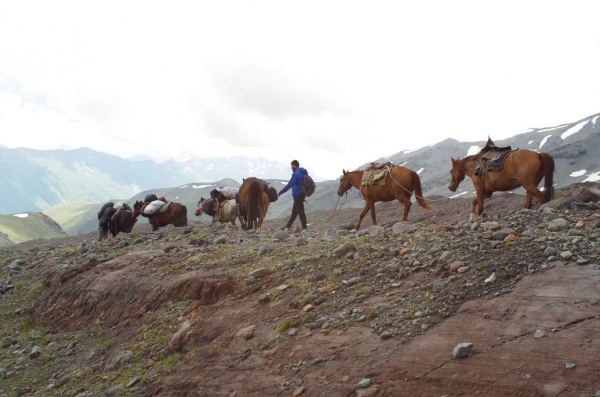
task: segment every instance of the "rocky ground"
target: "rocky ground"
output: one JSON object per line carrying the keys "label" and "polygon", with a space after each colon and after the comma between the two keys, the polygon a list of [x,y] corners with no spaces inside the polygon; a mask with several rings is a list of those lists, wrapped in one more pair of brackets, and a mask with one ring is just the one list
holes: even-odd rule
{"label": "rocky ground", "polygon": [[331,212],[309,214],[309,232],[280,232],[285,220],[267,221],[260,233],[247,233],[225,225],[217,226],[193,222],[186,228],[168,227],[153,233],[147,224],[137,225],[133,233],[99,243],[92,234],[48,241],[35,241],[8,247],[0,252],[0,396],[103,396],[126,395],[155,396],[516,396],[593,396],[600,387],[600,259],[596,250],[600,243],[600,191],[597,184],[579,184],[558,191],[556,200],[540,208],[522,211],[523,196],[502,193],[487,201],[482,221],[468,224],[471,199],[434,199],[435,214],[413,205],[408,223],[398,223],[402,205],[395,203],[377,205],[379,226],[373,226],[367,217],[360,232],[351,230],[360,210],[344,210],[330,220]]}

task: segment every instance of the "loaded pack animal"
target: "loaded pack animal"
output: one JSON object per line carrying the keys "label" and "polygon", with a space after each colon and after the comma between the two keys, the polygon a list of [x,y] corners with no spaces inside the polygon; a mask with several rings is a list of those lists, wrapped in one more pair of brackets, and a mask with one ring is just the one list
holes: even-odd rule
{"label": "loaded pack animal", "polygon": [[[542,204],[551,200],[553,196],[553,185],[554,161],[550,153],[546,152],[539,153],[525,149],[510,150],[511,147],[495,149],[494,143],[489,140],[487,146],[476,155],[471,155],[464,158],[452,159],[451,180],[448,187],[451,191],[455,192],[465,176],[469,176],[472,180],[477,197],[473,200],[470,220],[475,221],[475,210],[477,206],[477,215],[482,215],[484,200],[491,197],[494,191],[510,191],[522,186],[527,191],[524,208],[531,208],[533,196]],[[489,160],[498,155],[502,155],[497,166]],[[544,192],[539,191],[538,186],[542,179],[544,179]]]}
{"label": "loaded pack animal", "polygon": [[149,215],[142,213],[142,209],[144,202],[140,201],[136,201],[134,205],[134,212],[138,212],[143,216],[148,218],[149,222],[152,226],[154,231],[158,230],[159,227],[163,227],[171,224],[177,227],[187,226],[187,209],[185,205],[179,203],[171,202],[166,203],[159,211],[153,214]]}
{"label": "loaded pack animal", "polygon": [[107,239],[109,231],[114,237],[121,232],[130,233],[137,220],[140,213],[132,210],[130,206],[125,203],[114,203],[110,202],[103,205],[97,216],[99,221],[99,241]]}
{"label": "loaded pack animal", "polygon": [[365,205],[360,215],[359,220],[356,226],[356,230],[359,230],[364,217],[370,210],[374,226],[377,224],[374,202],[389,202],[395,200],[400,201],[404,207],[402,221],[406,221],[411,205],[411,197],[414,191],[417,203],[422,207],[432,211],[436,211],[436,209],[430,206],[422,196],[422,189],[419,175],[414,171],[408,168],[401,166],[372,164],[372,167],[381,170],[380,172],[387,171],[378,183],[363,183],[363,174],[365,170],[348,171],[344,170],[340,182],[337,194],[341,196],[353,187],[357,189],[365,201]]}
{"label": "loaded pack animal", "polygon": [[205,213],[210,216],[212,212],[212,223],[220,222],[221,223],[225,223],[230,222],[234,226],[236,226],[236,221],[238,218],[243,229],[245,229],[245,225],[243,217],[238,213],[238,206],[235,200],[231,199],[220,202],[214,207],[210,213],[204,211],[204,204],[214,205],[216,202],[217,198],[207,200],[203,198],[201,198],[197,206],[195,213],[196,216],[200,216]]}
{"label": "loaded pack animal", "polygon": [[244,220],[244,230],[248,230],[253,229],[260,230],[264,219],[268,210],[270,200],[265,188],[265,183],[261,180],[254,177],[243,179],[243,182],[238,192],[239,202],[239,212]]}

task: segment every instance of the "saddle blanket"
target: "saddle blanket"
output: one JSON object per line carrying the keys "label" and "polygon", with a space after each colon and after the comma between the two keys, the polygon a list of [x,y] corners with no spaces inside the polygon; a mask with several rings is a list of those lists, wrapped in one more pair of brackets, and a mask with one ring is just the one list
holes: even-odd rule
{"label": "saddle blanket", "polygon": [[364,186],[379,185],[384,186],[386,183],[386,177],[388,173],[388,169],[392,169],[395,165],[389,162],[384,164],[372,163],[363,172],[361,185]]}
{"label": "saddle blanket", "polygon": [[504,161],[510,154],[519,149],[502,153],[491,159],[482,158],[477,161],[475,170],[473,175],[479,176],[483,173],[492,171],[496,172],[502,170]]}
{"label": "saddle blanket", "polygon": [[157,213],[161,213],[167,211],[168,208],[170,203],[166,203],[160,200],[155,200],[148,204],[144,207],[142,213],[148,215],[152,215]]}
{"label": "saddle blanket", "polygon": [[233,199],[238,192],[239,189],[234,187],[226,186],[228,187],[222,187],[215,189],[222,195],[228,199]]}

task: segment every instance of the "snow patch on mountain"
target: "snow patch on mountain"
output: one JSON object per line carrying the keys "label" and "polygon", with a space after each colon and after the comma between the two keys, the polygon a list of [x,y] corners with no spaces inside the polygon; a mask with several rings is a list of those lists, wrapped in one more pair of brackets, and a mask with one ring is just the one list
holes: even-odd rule
{"label": "snow patch on mountain", "polygon": [[547,141],[549,137],[553,136],[551,135],[549,135],[542,139],[542,140],[540,144],[539,149],[541,149]]}
{"label": "snow patch on mountain", "polygon": [[587,172],[584,168],[583,170],[576,171],[571,173],[570,176],[573,177],[578,177],[583,175]]}
{"label": "snow patch on mountain", "polygon": [[580,131],[589,121],[590,120],[585,120],[570,128],[562,134],[561,135],[561,139],[565,139],[570,136]]}

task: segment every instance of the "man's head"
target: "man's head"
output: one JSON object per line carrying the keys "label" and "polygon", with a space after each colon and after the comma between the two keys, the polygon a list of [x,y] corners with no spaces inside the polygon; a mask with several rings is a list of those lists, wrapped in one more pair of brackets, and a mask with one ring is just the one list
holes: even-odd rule
{"label": "man's head", "polygon": [[299,169],[299,162],[297,160],[293,160],[291,163],[291,169],[295,171],[298,167]]}

